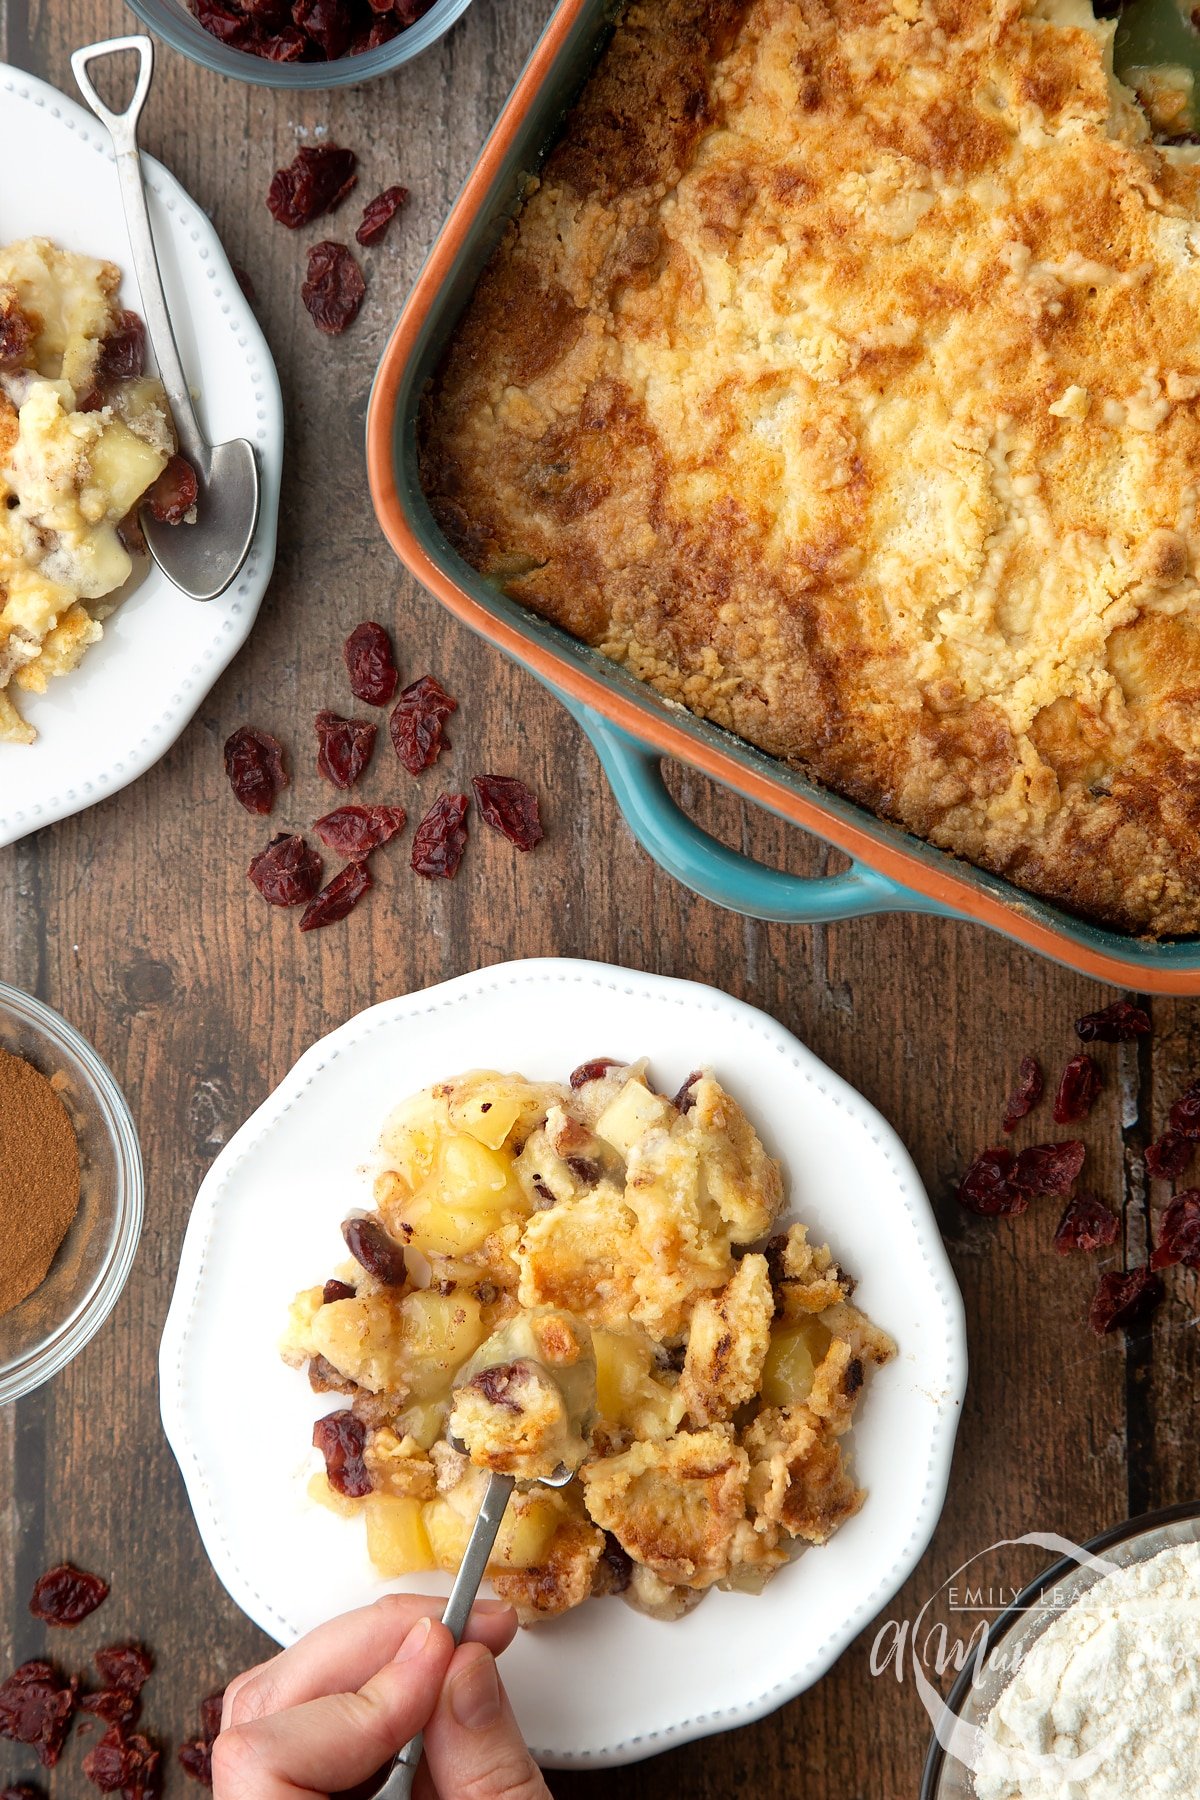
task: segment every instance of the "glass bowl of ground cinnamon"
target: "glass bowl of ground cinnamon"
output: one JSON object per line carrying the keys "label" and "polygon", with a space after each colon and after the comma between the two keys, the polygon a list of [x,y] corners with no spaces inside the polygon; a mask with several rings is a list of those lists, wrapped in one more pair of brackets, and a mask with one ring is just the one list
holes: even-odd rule
{"label": "glass bowl of ground cinnamon", "polygon": [[143,1216],[143,1174],[136,1131],[125,1100],[108,1069],[76,1030],[42,1002],[0,981],[0,1287],[0,1405],[27,1394],[67,1364],[100,1328],[125,1284],[136,1252]]}

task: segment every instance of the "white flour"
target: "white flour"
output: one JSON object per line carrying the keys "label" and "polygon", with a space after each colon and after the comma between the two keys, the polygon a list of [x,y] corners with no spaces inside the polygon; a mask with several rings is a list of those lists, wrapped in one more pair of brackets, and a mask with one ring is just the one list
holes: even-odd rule
{"label": "white flour", "polygon": [[1171,1548],[1102,1578],[1079,1602],[1061,1613],[1037,1640],[986,1719],[975,1787],[979,1800],[1195,1800],[1200,1794],[1200,1542]]}

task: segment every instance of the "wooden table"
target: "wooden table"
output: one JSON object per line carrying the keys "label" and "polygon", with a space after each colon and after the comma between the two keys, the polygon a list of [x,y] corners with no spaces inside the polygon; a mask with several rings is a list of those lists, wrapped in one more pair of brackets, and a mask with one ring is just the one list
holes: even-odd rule
{"label": "wooden table", "polygon": [[[998,1226],[968,1218],[953,1201],[953,1180],[973,1151],[996,1138],[1003,1100],[1020,1054],[1035,1050],[1055,1073],[1072,1047],[1071,1019],[1110,995],[978,928],[901,916],[800,931],[717,912],[663,877],[631,841],[588,746],[553,698],[461,628],[400,572],[374,521],[363,470],[362,421],[370,377],[409,282],[549,9],[548,0],[478,0],[445,43],[395,79],[301,99],[222,80],[163,50],[144,138],[211,214],[232,258],[250,272],[284,385],[288,438],[279,563],[254,636],[171,753],[133,788],[0,854],[2,975],[58,1007],[100,1050],[125,1088],[141,1133],[148,1183],[147,1222],[133,1276],[111,1320],[86,1352],[44,1390],[0,1415],[1,1657],[36,1655],[46,1641],[25,1610],[35,1575],[64,1555],[112,1576],[113,1598],[70,1649],[79,1656],[122,1632],[143,1634],[160,1656],[146,1717],[170,1744],[192,1730],[198,1697],[271,1648],[227,1600],[205,1560],[159,1419],[154,1359],[184,1226],[197,1184],[219,1149],[313,1039],[370,1003],[500,959],[550,953],[588,956],[713,982],[770,1011],[882,1108],[912,1148],[936,1205],[967,1303],[973,1372],[948,1505],[933,1545],[889,1616],[911,1616],[957,1566],[1002,1536],[1051,1529],[1082,1538],[1138,1510],[1191,1496],[1197,1483],[1195,1290],[1177,1278],[1151,1338],[1094,1340],[1082,1324],[1095,1268],[1049,1253],[1055,1203]],[[294,745],[297,776],[284,817],[301,828],[329,803],[311,766],[309,719],[321,705],[346,703],[339,645],[363,617],[393,622],[406,680],[431,669],[460,697],[450,769],[515,771],[538,784],[549,836],[529,860],[480,831],[454,884],[416,882],[404,856],[379,856],[378,889],[347,925],[302,938],[291,916],[266,914],[244,873],[265,833],[230,798],[220,748],[233,727],[252,720]],[[911,1683],[870,1674],[871,1627],[819,1686],[761,1723],[617,1773],[552,1777],[559,1800],[612,1795],[907,1800],[916,1790],[929,1728]],[[324,130],[363,157],[362,194],[400,179],[413,193],[385,248],[365,255],[370,290],[359,323],[339,342],[319,337],[299,303],[304,250],[327,226],[291,233],[272,222],[263,203],[270,175],[311,134]],[[1088,1127],[1091,1184],[1124,1210],[1128,1255],[1142,1255],[1148,1213],[1138,1154],[1194,1067],[1195,1007],[1156,1002],[1154,1044],[1103,1053],[1110,1084]],[[0,0],[0,56],[72,91],[67,54],[76,44],[133,28],[120,0]],[[705,826],[768,861],[807,873],[835,865],[823,847],[681,772],[676,791]],[[1046,1560],[1030,1552],[990,1566],[1008,1584]],[[50,1788],[76,1800],[82,1784],[72,1755]],[[31,1772],[13,1746],[0,1745],[0,1778]],[[379,759],[367,797],[388,798],[389,759]],[[172,1765],[166,1793],[197,1792]],[[229,1405],[254,1407],[252,1385]]]}

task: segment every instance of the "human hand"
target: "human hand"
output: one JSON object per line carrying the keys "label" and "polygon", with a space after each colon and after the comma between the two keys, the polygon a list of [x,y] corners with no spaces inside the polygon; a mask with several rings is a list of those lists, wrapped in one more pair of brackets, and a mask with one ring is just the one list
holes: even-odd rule
{"label": "human hand", "polygon": [[550,1800],[545,1784],[522,1739],[493,1660],[513,1639],[517,1623],[511,1609],[496,1602],[478,1601],[458,1648],[438,1618],[444,1602],[421,1596],[391,1595],[316,1629],[281,1654],[233,1679],[225,1693],[221,1733],[213,1748],[214,1800],[312,1800],[365,1782],[423,1728],[426,1752],[415,1785],[416,1800]]}

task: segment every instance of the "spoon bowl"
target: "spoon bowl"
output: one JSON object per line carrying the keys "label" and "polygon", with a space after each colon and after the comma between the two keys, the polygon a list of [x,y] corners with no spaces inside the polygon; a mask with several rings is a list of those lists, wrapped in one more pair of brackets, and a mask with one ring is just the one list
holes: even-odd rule
{"label": "spoon bowl", "polygon": [[259,502],[259,472],[254,449],[247,439],[233,439],[208,448],[204,459],[189,457],[198,479],[197,516],[195,524],[171,525],[156,519],[148,506],[143,507],[139,518],[150,556],[170,581],[191,599],[202,602],[217,598],[235,580],[249,552],[257,525]]}

